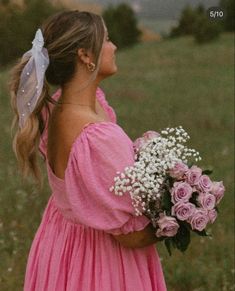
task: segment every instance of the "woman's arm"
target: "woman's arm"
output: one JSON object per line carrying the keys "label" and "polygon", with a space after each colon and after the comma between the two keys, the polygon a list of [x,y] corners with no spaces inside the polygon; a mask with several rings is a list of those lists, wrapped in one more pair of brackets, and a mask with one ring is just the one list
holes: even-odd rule
{"label": "woman's arm", "polygon": [[155,236],[156,228],[153,227],[151,223],[149,224],[148,224],[146,228],[140,231],[138,231],[132,232],[128,234],[114,235],[113,236],[122,246],[130,248],[140,248],[148,246],[154,244],[159,241],[161,241],[164,239],[162,238],[158,238]]}

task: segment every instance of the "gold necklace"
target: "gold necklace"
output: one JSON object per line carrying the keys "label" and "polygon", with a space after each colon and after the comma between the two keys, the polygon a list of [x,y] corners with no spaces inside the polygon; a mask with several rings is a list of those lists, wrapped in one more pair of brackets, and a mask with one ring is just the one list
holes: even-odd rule
{"label": "gold necklace", "polygon": [[77,105],[85,106],[89,107],[93,107],[91,105],[81,104],[76,103],[62,102],[57,102],[57,104],[63,105],[64,104]]}

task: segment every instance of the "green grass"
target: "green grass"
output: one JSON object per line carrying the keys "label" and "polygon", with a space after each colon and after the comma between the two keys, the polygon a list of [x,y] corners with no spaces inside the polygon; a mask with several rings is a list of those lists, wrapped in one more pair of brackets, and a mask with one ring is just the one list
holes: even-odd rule
{"label": "green grass", "polygon": [[[133,48],[117,53],[118,74],[104,81],[100,86],[105,90],[108,101],[115,108],[119,123],[133,140],[147,130],[159,130],[165,127],[182,125],[191,136],[190,145],[198,150],[203,158],[199,165],[205,168],[211,167],[215,170],[212,176],[212,180],[223,180],[226,188],[225,196],[220,205],[220,214],[215,224],[211,227],[213,239],[192,236],[192,242],[185,255],[174,249],[173,257],[169,257],[164,245],[160,242],[157,246],[169,291],[220,291],[234,290],[234,216],[233,212],[234,198],[233,179],[234,169],[233,165],[234,157],[233,147],[234,135],[233,129],[234,119],[233,111],[234,105],[233,97],[234,87],[233,34],[223,34],[219,40],[201,47],[196,45],[191,37],[140,44]],[[0,146],[0,183],[1,187],[0,198],[1,207],[0,212],[0,291],[22,290],[24,275],[28,253],[35,233],[38,227],[50,193],[47,183],[42,191],[37,190],[33,183],[26,183],[21,180],[11,148],[9,96],[6,91],[6,82],[8,78],[8,70],[0,74],[0,112],[1,120],[0,124],[2,136]]]}

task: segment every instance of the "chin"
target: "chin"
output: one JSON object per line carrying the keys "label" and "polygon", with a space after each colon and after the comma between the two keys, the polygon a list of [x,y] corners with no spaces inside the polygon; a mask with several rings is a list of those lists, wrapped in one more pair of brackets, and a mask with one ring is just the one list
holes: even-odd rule
{"label": "chin", "polygon": [[118,69],[117,66],[115,66],[111,74],[112,75],[116,73],[117,73]]}
{"label": "chin", "polygon": [[115,66],[111,69],[113,70],[101,71],[98,73],[98,77],[101,79],[104,79],[109,77],[115,74],[116,74],[117,70],[118,72],[117,66]]}

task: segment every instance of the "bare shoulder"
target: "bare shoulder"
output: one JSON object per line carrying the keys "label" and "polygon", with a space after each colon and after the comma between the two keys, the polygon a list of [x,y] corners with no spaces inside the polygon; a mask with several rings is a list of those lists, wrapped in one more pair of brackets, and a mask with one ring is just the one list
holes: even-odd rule
{"label": "bare shoulder", "polygon": [[61,135],[65,137],[67,141],[73,140],[80,134],[84,127],[87,123],[105,121],[104,119],[96,114],[82,110],[64,110],[63,112],[57,113],[57,117],[55,121],[57,124],[58,131],[59,131]]}
{"label": "bare shoulder", "polygon": [[104,121],[103,118],[94,113],[83,110],[78,110],[59,108],[55,108],[52,113],[49,123],[48,136],[48,143],[47,154],[50,165],[54,172],[58,177],[63,178],[72,145],[77,137],[80,135],[84,127],[87,123]]}

